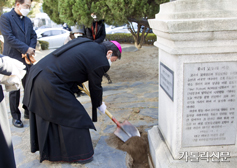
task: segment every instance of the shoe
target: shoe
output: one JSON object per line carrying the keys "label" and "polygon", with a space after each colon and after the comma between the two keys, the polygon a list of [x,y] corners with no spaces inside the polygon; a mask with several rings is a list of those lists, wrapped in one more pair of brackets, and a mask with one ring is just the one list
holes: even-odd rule
{"label": "shoe", "polygon": [[93,155],[91,158],[82,160],[75,161],[75,163],[85,164],[91,162],[93,159]]}
{"label": "shoe", "polygon": [[29,119],[29,114],[24,113],[24,117],[25,119]]}
{"label": "shoe", "polygon": [[74,95],[77,97],[80,97],[82,93],[82,91],[81,90],[77,91]]}
{"label": "shoe", "polygon": [[79,97],[84,96],[87,94],[83,92],[78,92],[74,94],[76,96],[74,97]]}
{"label": "shoe", "polygon": [[23,126],[23,124],[21,120],[19,119],[20,120],[16,119],[12,119],[12,123],[15,127],[22,128]]}
{"label": "shoe", "polygon": [[108,80],[108,84],[112,84],[112,80]]}
{"label": "shoe", "polygon": [[76,98],[80,97],[81,94],[80,93],[76,93],[74,94]]}
{"label": "shoe", "polygon": [[82,92],[80,96],[84,96],[87,95],[86,93]]}

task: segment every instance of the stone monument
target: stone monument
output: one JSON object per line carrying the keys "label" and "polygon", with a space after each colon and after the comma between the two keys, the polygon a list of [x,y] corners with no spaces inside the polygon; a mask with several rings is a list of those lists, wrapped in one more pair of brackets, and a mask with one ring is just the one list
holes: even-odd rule
{"label": "stone monument", "polygon": [[159,53],[159,103],[158,126],[154,126],[148,133],[149,144],[151,156],[154,167],[159,168],[174,167],[180,168],[200,167],[217,168],[226,167],[233,168],[237,165],[237,81],[237,0],[180,0],[161,4],[160,11],[155,18],[149,20],[150,27],[157,36],[157,41],[153,44],[158,47]]}

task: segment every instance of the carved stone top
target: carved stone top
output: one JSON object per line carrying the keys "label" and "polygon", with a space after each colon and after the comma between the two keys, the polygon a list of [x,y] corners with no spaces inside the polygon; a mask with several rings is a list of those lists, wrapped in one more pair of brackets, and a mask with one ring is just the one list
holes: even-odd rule
{"label": "carved stone top", "polygon": [[154,32],[157,36],[157,40],[154,44],[158,47],[164,50],[169,53],[176,54],[210,53],[228,53],[237,52],[237,45],[236,41],[237,37],[237,0],[179,0],[162,4],[161,4],[160,8],[160,12],[156,15],[155,19],[148,19],[149,23]]}
{"label": "carved stone top", "polygon": [[233,0],[224,0],[220,1],[212,0],[180,0],[178,1],[177,1],[161,4],[160,12],[156,16],[157,19],[164,19],[168,20],[179,19],[191,19],[210,18],[230,18],[237,17],[237,11],[236,7],[237,5],[237,1]]}

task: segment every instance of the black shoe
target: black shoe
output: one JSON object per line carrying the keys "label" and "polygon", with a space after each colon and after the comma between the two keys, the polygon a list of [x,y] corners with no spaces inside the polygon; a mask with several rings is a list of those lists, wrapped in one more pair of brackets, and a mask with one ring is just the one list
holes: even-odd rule
{"label": "black shoe", "polygon": [[108,80],[108,84],[112,84],[112,80]]}
{"label": "black shoe", "polygon": [[87,95],[86,93],[82,92],[80,96],[84,96]]}
{"label": "black shoe", "polygon": [[25,119],[29,119],[29,114],[24,113],[24,117]]}
{"label": "black shoe", "polygon": [[92,157],[88,159],[80,160],[76,161],[75,163],[85,164],[91,162],[93,159],[93,155]]}
{"label": "black shoe", "polygon": [[80,93],[76,93],[74,94],[76,98],[80,97],[81,94]]}
{"label": "black shoe", "polygon": [[23,126],[23,124],[21,120],[19,119],[20,120],[16,119],[12,119],[12,123],[15,127],[22,128]]}
{"label": "black shoe", "polygon": [[79,97],[84,96],[87,94],[83,92],[78,92],[74,94],[76,96],[74,97]]}

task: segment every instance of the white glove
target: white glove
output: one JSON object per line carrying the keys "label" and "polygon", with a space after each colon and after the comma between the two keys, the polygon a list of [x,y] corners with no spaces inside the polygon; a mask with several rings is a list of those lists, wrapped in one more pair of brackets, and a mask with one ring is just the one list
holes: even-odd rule
{"label": "white glove", "polygon": [[104,115],[105,113],[105,111],[107,107],[106,106],[104,102],[102,102],[101,106],[98,107],[98,110],[102,112]]}

